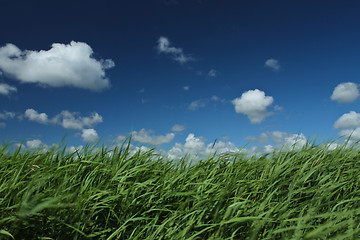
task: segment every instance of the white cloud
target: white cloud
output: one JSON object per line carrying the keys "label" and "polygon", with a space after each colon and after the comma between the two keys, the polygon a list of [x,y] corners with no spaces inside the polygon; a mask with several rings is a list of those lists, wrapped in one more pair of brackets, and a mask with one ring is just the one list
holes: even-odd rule
{"label": "white cloud", "polygon": [[114,141],[114,142],[119,143],[123,143],[126,138],[126,137],[122,135],[118,135]]}
{"label": "white cloud", "polygon": [[88,142],[96,142],[98,139],[99,138],[97,132],[93,129],[83,129],[82,132],[81,136],[83,140],[83,141]]}
{"label": "white cloud", "polygon": [[338,135],[342,137],[345,137],[346,139],[351,138],[351,140],[360,140],[360,127],[357,127],[353,129],[343,129],[339,131]]}
{"label": "white cloud", "polygon": [[48,124],[49,122],[48,115],[45,113],[38,113],[36,110],[32,109],[27,109],[25,112],[25,117],[29,119],[31,121],[37,122],[43,124]]}
{"label": "white cloud", "polygon": [[290,136],[290,134],[286,132],[276,131],[270,131],[272,132],[268,132],[268,134],[272,141],[276,143],[277,144],[281,144],[285,138]]}
{"label": "white cloud", "polygon": [[235,105],[235,110],[237,113],[241,113],[247,115],[251,123],[260,123],[268,116],[272,114],[271,112],[268,112],[266,108],[272,104],[274,100],[273,101],[273,97],[269,96],[265,96],[264,92],[257,89],[253,90],[250,90],[246,92],[244,92],[240,98],[237,98],[231,101]]}
{"label": "white cloud", "polygon": [[5,120],[9,119],[13,119],[14,118],[16,114],[13,112],[3,111],[3,113],[0,113],[0,119]]}
{"label": "white cloud", "polygon": [[170,46],[171,45],[170,42],[167,37],[160,37],[158,41],[158,44],[157,49],[159,53],[169,54],[172,58],[174,60],[180,63],[181,64],[187,63],[188,62],[194,60],[191,56],[185,55],[182,49]]}
{"label": "white cloud", "polygon": [[351,111],[348,113],[346,113],[341,116],[334,124],[334,128],[340,128],[344,129],[345,128],[349,128],[360,127],[360,113],[356,113],[355,111]]}
{"label": "white cloud", "polygon": [[206,107],[211,101],[214,102],[218,102],[225,103],[226,101],[225,99],[221,99],[220,97],[214,95],[210,98],[199,99],[194,101],[189,104],[188,109],[194,111],[200,108]]}
{"label": "white cloud", "polygon": [[346,82],[348,83],[342,83],[336,86],[331,97],[331,99],[340,103],[349,103],[354,101],[358,98],[360,94],[359,95],[358,85],[354,83],[350,82]]}
{"label": "white cloud", "polygon": [[216,69],[212,69],[208,72],[207,76],[209,77],[213,77],[214,78],[218,76],[219,75],[218,71],[214,70]]}
{"label": "white cloud", "polygon": [[64,128],[67,129],[81,130],[85,128],[86,127],[91,127],[103,121],[102,116],[95,112],[93,113],[88,117],[84,117],[80,116],[80,114],[76,112],[70,112],[66,110],[62,111],[62,112],[51,119],[49,119],[47,114],[45,113],[38,113],[36,110],[32,109],[27,109],[25,112],[25,117],[29,119],[31,121],[37,122],[43,124],[51,124],[49,123],[60,125]]}
{"label": "white cloud", "polygon": [[191,88],[189,86],[185,86],[182,88],[186,91],[187,91]]}
{"label": "white cloud", "polygon": [[0,48],[0,68],[2,71],[23,83],[37,83],[45,86],[56,87],[62,87],[67,86],[86,89],[94,91],[101,91],[111,86],[109,80],[105,75],[105,70],[115,66],[114,62],[110,59],[104,60],[96,60],[93,56],[93,51],[91,47],[85,43],[73,41],[69,44],[54,43],[49,50],[34,51],[28,50],[23,51],[13,44],[8,44]]}
{"label": "white cloud", "polygon": [[271,152],[275,149],[279,150],[282,149],[285,151],[296,149],[294,150],[300,149],[306,145],[307,141],[306,137],[301,133],[299,134],[294,134],[286,132],[276,131],[270,131],[262,133],[261,133],[259,137],[255,137],[251,136],[247,137],[247,140],[251,140],[254,142],[256,141],[261,144],[265,144],[268,143],[269,138],[275,143],[274,147],[273,145],[266,145],[264,146],[262,151],[266,153],[270,153]]}
{"label": "white cloud", "polygon": [[257,137],[253,136],[248,136],[243,139],[250,142],[254,142],[257,141]]}
{"label": "white cloud", "polygon": [[176,144],[168,151],[167,156],[171,159],[179,159],[184,156],[183,148],[182,144],[178,143],[174,143]]}
{"label": "white cloud", "polygon": [[185,130],[185,126],[177,124],[176,124],[172,127],[171,131],[178,132],[184,131]]}
{"label": "white cloud", "polygon": [[80,151],[84,148],[82,147],[84,146],[80,145],[76,147],[75,146],[71,146],[66,149],[67,152],[72,153],[77,152],[75,151]]}
{"label": "white cloud", "polygon": [[332,151],[341,146],[342,145],[340,145],[337,143],[332,142],[334,143],[329,143],[325,145],[326,149],[330,151]]}
{"label": "white cloud", "polygon": [[196,100],[190,103],[190,106],[189,104],[188,109],[194,111],[200,108],[201,108],[205,107],[208,101],[209,100],[203,99],[198,99],[200,100]]}
{"label": "white cloud", "polygon": [[264,152],[266,153],[270,153],[274,152],[275,149],[274,148],[272,145],[265,145],[264,148]]}
{"label": "white cloud", "polygon": [[282,111],[283,109],[284,108],[278,105],[275,105],[274,108],[275,111]]}
{"label": "white cloud", "polygon": [[55,117],[53,121],[58,124],[60,124],[63,128],[68,129],[72,129],[81,130],[85,127],[91,127],[103,121],[102,116],[97,113],[96,112],[92,113],[90,117],[83,117],[79,116],[79,113],[75,112],[70,112],[66,110],[64,111],[63,111]]}
{"label": "white cloud", "polygon": [[30,140],[26,141],[26,147],[31,149],[34,148],[38,148],[42,146],[43,145],[42,141],[38,139],[33,139],[35,140]]}
{"label": "white cloud", "polygon": [[219,97],[214,95],[214,96],[211,97],[211,100],[215,101],[219,101],[221,99]]}
{"label": "white cloud", "polygon": [[351,112],[343,114],[336,122],[335,122],[333,127],[336,129],[341,129],[338,133],[339,136],[344,137],[347,139],[349,138],[351,144],[355,141],[360,140],[360,113],[358,113],[354,111],[349,111]]}
{"label": "white cloud", "polygon": [[297,150],[301,149],[307,144],[307,140],[305,136],[301,133],[300,135],[298,134],[292,134],[284,139],[284,150],[288,150],[292,149]]}
{"label": "white cloud", "polygon": [[171,142],[174,139],[175,135],[174,133],[169,133],[164,136],[160,135],[161,136],[154,136],[152,130],[147,130],[143,128],[139,132],[135,131],[132,132],[132,139],[139,142],[147,144],[160,145],[162,144]]}
{"label": "white cloud", "polygon": [[[240,149],[235,146],[232,142],[219,141],[214,144],[210,143],[206,145],[204,138],[200,137],[196,137],[194,133],[190,133],[186,138],[184,144],[179,143],[175,143],[175,145],[167,152],[167,156],[171,159],[179,159],[185,156],[185,154],[189,154],[191,157],[195,157],[195,159],[203,158],[215,153],[219,154],[226,153],[239,152]],[[242,149],[241,152],[246,152]]]}
{"label": "white cloud", "polygon": [[214,153],[218,154],[229,153],[233,153],[238,152],[241,150],[235,146],[232,142],[228,142],[218,141],[220,142],[216,142],[215,145],[210,143],[207,146],[205,152],[206,155],[209,155],[210,153],[214,154]]}
{"label": "white cloud", "polygon": [[187,137],[185,141],[184,147],[183,147],[186,153],[191,153],[195,154],[205,150],[205,142],[200,138],[194,137],[196,136],[192,133],[190,133]]}
{"label": "white cloud", "polygon": [[0,83],[0,94],[3,95],[8,96],[13,92],[17,92],[17,88],[4,83]]}
{"label": "white cloud", "polygon": [[272,59],[268,59],[267,61],[266,59],[265,66],[270,68],[274,71],[279,71],[281,67],[278,60]]}

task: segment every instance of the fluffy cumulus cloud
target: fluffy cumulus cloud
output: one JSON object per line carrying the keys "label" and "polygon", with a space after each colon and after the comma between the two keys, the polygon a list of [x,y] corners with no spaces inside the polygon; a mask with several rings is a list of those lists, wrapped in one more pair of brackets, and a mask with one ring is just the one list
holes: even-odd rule
{"label": "fluffy cumulus cloud", "polygon": [[27,109],[25,112],[25,118],[30,119],[28,120],[43,124],[48,124],[49,122],[48,115],[45,113],[40,113],[33,109]]}
{"label": "fluffy cumulus cloud", "polygon": [[83,141],[88,142],[96,142],[99,138],[97,133],[96,130],[92,129],[83,129],[82,132],[81,136],[83,140]]}
{"label": "fluffy cumulus cloud", "polygon": [[152,130],[147,130],[143,128],[139,131],[133,131],[132,134],[132,139],[138,142],[147,144],[158,145],[171,142],[174,139],[175,135],[174,133],[169,133],[165,135],[156,136],[154,135]]}
{"label": "fluffy cumulus cloud", "polygon": [[177,124],[175,124],[172,128],[171,130],[175,132],[180,132],[185,130],[185,126]]}
{"label": "fluffy cumulus cloud", "polygon": [[175,61],[180,63],[181,64],[187,63],[188,62],[194,60],[191,56],[185,54],[181,48],[173,47],[167,37],[160,37],[158,41],[157,49],[159,53],[162,53],[167,54]]}
{"label": "fluffy cumulus cloud", "polygon": [[279,71],[281,67],[278,60],[272,59],[267,59],[265,62],[265,66],[270,68],[274,71]]}
{"label": "fluffy cumulus cloud", "polygon": [[27,109],[25,112],[25,116],[28,120],[43,124],[56,124],[61,126],[66,129],[81,130],[87,127],[91,127],[103,121],[102,116],[95,112],[88,117],[82,117],[79,113],[75,112],[70,112],[66,110],[61,112],[61,113],[50,119],[46,113],[40,113],[33,109]]}
{"label": "fluffy cumulus cloud", "polygon": [[359,97],[359,93],[358,86],[357,84],[350,82],[346,82],[348,83],[342,83],[336,86],[331,97],[332,100],[341,103],[349,103],[354,101]]}
{"label": "fluffy cumulus cloud", "polygon": [[350,113],[346,113],[341,116],[334,124],[334,128],[337,129],[341,129],[338,133],[339,136],[347,138],[351,138],[351,140],[360,140],[360,113],[353,111],[348,112]]}
{"label": "fluffy cumulus cloud", "polygon": [[360,127],[360,113],[358,113],[354,111],[350,111],[349,113],[346,113],[341,116],[334,124],[334,128],[348,129],[349,128]]}
{"label": "fluffy cumulus cloud", "polygon": [[247,115],[251,123],[255,124],[256,123],[260,123],[268,116],[272,114],[272,113],[267,111],[267,107],[271,105],[274,101],[273,97],[269,96],[265,96],[264,92],[257,89],[253,90],[250,90],[246,92],[243,93],[241,97],[232,100],[233,105],[234,103],[236,113],[239,113]]}
{"label": "fluffy cumulus cloud", "polygon": [[110,59],[104,60],[96,60],[93,56],[93,50],[87,43],[73,41],[69,44],[54,43],[49,50],[34,51],[30,50],[22,50],[12,44],[8,44],[0,48],[0,69],[6,74],[23,83],[37,83],[44,86],[57,87],[62,87],[67,86],[86,89],[94,91],[101,91],[111,86],[110,82],[105,74],[105,70],[115,66],[114,62]]}
{"label": "fluffy cumulus cloud", "polygon": [[38,139],[35,139],[31,140],[26,141],[26,143],[25,143],[27,148],[31,149],[38,148],[43,148],[45,150],[49,147],[46,144],[42,143],[42,141]]}
{"label": "fluffy cumulus cloud", "polygon": [[205,149],[205,143],[201,138],[195,137],[196,136],[192,133],[190,133],[187,137],[185,141],[184,147],[183,147],[186,153],[198,153]]}
{"label": "fluffy cumulus cloud", "polygon": [[82,130],[85,127],[90,127],[94,126],[94,125],[102,122],[103,120],[102,116],[95,112],[93,113],[88,117],[81,117],[79,113],[75,112],[70,112],[66,110],[64,111],[63,111],[59,114],[53,119],[54,122],[60,124],[63,128],[68,129]]}
{"label": "fluffy cumulus cloud", "polygon": [[284,145],[283,149],[286,150],[294,149],[296,150],[301,149],[305,147],[307,143],[307,140],[305,136],[301,133],[302,134],[290,134],[289,136],[285,137],[284,141]]}
{"label": "fluffy cumulus cloud", "polygon": [[13,93],[17,92],[17,88],[4,83],[0,83],[0,94],[3,95],[8,96],[12,93]]}

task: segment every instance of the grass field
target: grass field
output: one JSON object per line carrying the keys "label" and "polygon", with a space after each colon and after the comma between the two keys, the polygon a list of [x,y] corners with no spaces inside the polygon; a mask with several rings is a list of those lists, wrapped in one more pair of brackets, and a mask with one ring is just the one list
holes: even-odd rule
{"label": "grass field", "polygon": [[129,143],[125,142],[123,146],[112,150],[89,145],[79,152],[71,153],[65,152],[65,147],[46,151],[29,150],[25,151],[13,150],[3,144],[0,148],[0,239],[360,239],[360,157],[358,148],[342,147],[329,151],[324,147],[309,146],[299,151],[278,152],[266,156],[246,157],[241,154],[212,154],[205,159],[190,163],[189,157],[170,161],[153,150],[130,155]]}

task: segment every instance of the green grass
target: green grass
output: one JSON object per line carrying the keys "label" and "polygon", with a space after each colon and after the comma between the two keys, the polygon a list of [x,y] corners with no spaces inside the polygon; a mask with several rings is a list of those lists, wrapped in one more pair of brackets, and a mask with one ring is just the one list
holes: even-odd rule
{"label": "green grass", "polygon": [[125,143],[122,147],[110,151],[104,147],[96,150],[95,146],[87,146],[83,150],[71,154],[66,152],[64,148],[53,149],[45,152],[40,150],[14,151],[4,144],[0,148],[0,239],[360,239],[360,157],[358,149],[342,147],[328,152],[326,148],[309,146],[303,150],[273,153],[267,156],[247,157],[241,154],[232,154],[212,155],[205,159],[190,163],[189,157],[171,161],[157,154],[152,150],[131,155],[129,145]]}

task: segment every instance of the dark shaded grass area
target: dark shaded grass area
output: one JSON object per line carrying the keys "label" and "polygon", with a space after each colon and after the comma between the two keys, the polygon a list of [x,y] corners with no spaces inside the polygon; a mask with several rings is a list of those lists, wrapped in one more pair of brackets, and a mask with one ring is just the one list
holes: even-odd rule
{"label": "dark shaded grass area", "polygon": [[111,150],[89,146],[80,151],[71,154],[60,148],[50,150],[45,152],[39,150],[11,151],[4,143],[0,148],[0,239],[202,239],[360,239],[360,155],[357,149],[344,146],[329,152],[325,147],[308,146],[300,151],[280,152],[258,157],[247,157],[241,154],[214,154],[205,159],[191,162],[189,157],[171,161],[151,150],[130,155],[129,142],[121,147]]}

